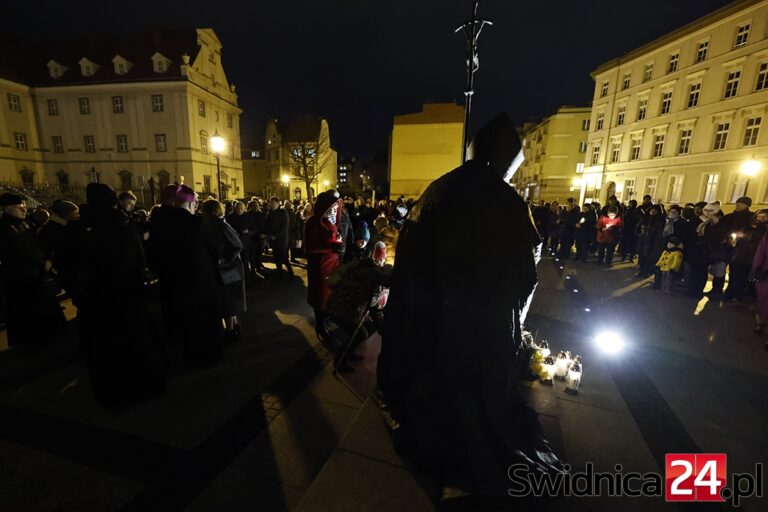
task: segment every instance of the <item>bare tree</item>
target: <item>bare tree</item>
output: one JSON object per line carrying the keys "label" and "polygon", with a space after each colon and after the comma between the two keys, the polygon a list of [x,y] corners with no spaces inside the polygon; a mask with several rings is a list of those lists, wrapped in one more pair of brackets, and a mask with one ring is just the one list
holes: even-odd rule
{"label": "bare tree", "polygon": [[329,163],[333,153],[330,146],[330,138],[327,132],[327,124],[320,119],[310,116],[302,116],[283,131],[283,144],[288,149],[287,156],[292,173],[294,177],[304,182],[306,190],[307,197],[313,197],[312,184],[316,182]]}

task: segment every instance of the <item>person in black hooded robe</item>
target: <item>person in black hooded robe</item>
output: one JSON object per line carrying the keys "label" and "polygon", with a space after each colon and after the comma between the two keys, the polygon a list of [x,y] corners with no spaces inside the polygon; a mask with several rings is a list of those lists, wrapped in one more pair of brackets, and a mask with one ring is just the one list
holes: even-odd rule
{"label": "person in black hooded robe", "polygon": [[121,405],[159,395],[166,385],[166,357],[164,345],[144,303],[145,266],[140,236],[133,223],[129,221],[116,209],[117,199],[114,191],[106,184],[92,183],[85,188],[89,207],[83,219],[87,230],[84,240],[86,282],[82,299],[78,307],[78,324],[81,341],[81,349],[88,368],[94,395],[106,406]]}
{"label": "person in black hooded robe", "polygon": [[[525,312],[537,281],[534,252],[541,243],[528,207],[507,181],[523,161],[519,138],[508,116],[501,114],[478,132],[469,151],[473,154],[466,163],[430,184],[405,221],[398,244],[391,291],[385,314],[385,328],[378,370],[378,386],[391,415],[400,425],[395,440],[418,465],[438,476],[446,497],[452,488],[483,495],[506,495],[508,487],[507,470],[512,463],[525,463],[534,471],[556,470],[558,461],[542,437],[535,412],[526,406],[516,389],[521,365],[517,360]],[[493,247],[493,263],[480,259],[472,247]]]}

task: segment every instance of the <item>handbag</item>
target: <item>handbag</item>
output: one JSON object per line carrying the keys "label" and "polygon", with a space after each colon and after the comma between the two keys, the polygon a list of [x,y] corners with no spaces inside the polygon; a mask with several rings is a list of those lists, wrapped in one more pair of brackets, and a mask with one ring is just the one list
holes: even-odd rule
{"label": "handbag", "polygon": [[243,280],[244,276],[243,267],[239,254],[236,258],[229,262],[219,264],[218,269],[221,280],[224,285],[229,285]]}

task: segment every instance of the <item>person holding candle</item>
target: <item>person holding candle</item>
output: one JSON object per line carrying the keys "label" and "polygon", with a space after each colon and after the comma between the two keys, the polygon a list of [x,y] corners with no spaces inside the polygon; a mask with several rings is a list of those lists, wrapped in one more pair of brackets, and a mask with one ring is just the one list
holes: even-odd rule
{"label": "person holding candle", "polygon": [[604,264],[609,267],[612,263],[613,257],[616,245],[620,238],[620,234],[623,224],[621,217],[618,214],[618,209],[615,205],[607,208],[607,214],[601,216],[597,223],[598,262],[598,266]]}

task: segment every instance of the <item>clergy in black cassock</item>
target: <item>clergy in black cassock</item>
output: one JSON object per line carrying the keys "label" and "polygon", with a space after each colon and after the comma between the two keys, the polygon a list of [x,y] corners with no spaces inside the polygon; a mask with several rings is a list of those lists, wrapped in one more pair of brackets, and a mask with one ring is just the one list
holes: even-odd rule
{"label": "clergy in black cassock", "polygon": [[534,471],[556,471],[559,463],[542,437],[536,414],[518,394],[519,352],[524,311],[537,282],[534,253],[540,242],[527,205],[507,182],[522,162],[521,141],[510,119],[503,113],[480,130],[471,145],[469,161],[432,183],[413,208],[400,234],[389,301],[385,313],[386,326],[378,370],[378,385],[393,417],[400,423],[397,442],[416,463],[436,475],[443,486],[486,495],[506,494],[508,487],[507,470],[511,464],[525,463]]}

